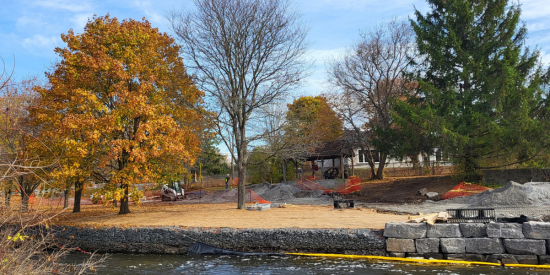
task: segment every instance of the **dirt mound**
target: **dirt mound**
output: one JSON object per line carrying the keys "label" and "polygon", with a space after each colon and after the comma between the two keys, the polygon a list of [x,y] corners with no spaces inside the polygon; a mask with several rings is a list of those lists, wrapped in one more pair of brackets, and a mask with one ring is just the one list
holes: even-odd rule
{"label": "dirt mound", "polygon": [[272,185],[270,189],[259,195],[268,201],[277,202],[294,198],[294,195],[302,190],[298,188],[291,184],[279,183],[280,184],[276,184]]}
{"label": "dirt mound", "polygon": [[229,189],[231,190],[226,190],[218,191],[208,194],[201,199],[205,201],[205,202],[214,203],[220,203],[237,202],[237,189]]}
{"label": "dirt mound", "polygon": [[470,206],[497,207],[498,206],[504,207],[517,206],[539,206],[550,205],[550,183],[546,182],[532,182],[521,184],[510,181],[504,187],[492,190],[488,190],[478,194],[465,197],[459,197],[443,201],[452,204],[466,204]]}

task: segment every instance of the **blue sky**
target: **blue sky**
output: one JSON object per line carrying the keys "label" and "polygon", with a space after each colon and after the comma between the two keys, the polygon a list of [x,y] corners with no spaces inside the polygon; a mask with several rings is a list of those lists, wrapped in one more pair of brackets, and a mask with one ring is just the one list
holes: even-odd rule
{"label": "blue sky", "polygon": [[[2,0],[2,8],[0,12],[0,55],[6,62],[8,68],[13,67],[13,55],[16,63],[15,72],[19,78],[31,75],[42,76],[52,63],[58,60],[53,51],[55,47],[64,47],[59,35],[72,29],[77,33],[82,32],[87,20],[92,16],[109,14],[120,19],[127,18],[140,19],[144,17],[162,31],[170,33],[164,14],[171,9],[192,8],[191,1],[159,1],[139,0],[96,1],[84,0],[80,1],[62,0]],[[311,74],[299,95],[315,95],[323,91],[322,83],[325,79],[324,61],[332,56],[338,55],[358,38],[359,32],[394,17],[405,18],[412,15],[414,6],[425,13],[428,9],[426,1],[410,0],[395,0],[391,1],[371,0],[294,0],[295,7],[302,12],[304,21],[311,26],[309,39],[312,43],[309,56],[314,63]],[[528,45],[532,47],[538,45],[543,52],[543,61],[550,64],[550,4],[545,0],[522,0],[523,14],[522,19],[527,23],[529,31]]]}
{"label": "blue sky", "polygon": [[[19,79],[31,75],[42,76],[51,65],[58,60],[53,51],[55,47],[65,47],[59,36],[71,29],[76,33],[81,33],[88,19],[95,14],[101,16],[109,14],[120,19],[131,18],[139,20],[144,17],[161,31],[171,33],[164,15],[169,9],[193,8],[190,0],[179,1],[119,0],[115,1],[67,0],[1,0],[0,21],[0,56],[5,60],[7,69],[11,69],[15,60],[15,74]],[[326,77],[324,61],[341,53],[359,37],[359,32],[394,17],[405,18],[412,16],[415,6],[424,13],[429,10],[425,1],[413,0],[292,0],[297,9],[303,14],[303,19],[311,28],[308,38],[312,43],[308,56],[314,64],[310,76],[302,89],[296,95],[316,95],[323,92],[323,83]],[[527,43],[531,48],[538,46],[542,51],[544,63],[550,64],[550,5],[547,0],[521,0],[523,12],[522,20],[526,22],[529,32]]]}

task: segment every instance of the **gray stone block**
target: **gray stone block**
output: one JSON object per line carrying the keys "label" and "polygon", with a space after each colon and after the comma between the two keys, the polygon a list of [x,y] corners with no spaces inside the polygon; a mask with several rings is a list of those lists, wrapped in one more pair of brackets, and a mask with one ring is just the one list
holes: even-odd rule
{"label": "gray stone block", "polygon": [[516,264],[518,263],[514,256],[515,255],[505,254],[491,254],[493,255],[488,255],[487,260],[489,262],[499,263],[506,264]]}
{"label": "gray stone block", "polygon": [[421,254],[430,253],[438,253],[439,251],[439,239],[437,238],[427,238],[423,239],[416,239],[416,249],[417,253]]}
{"label": "gray stone block", "polygon": [[514,257],[520,265],[521,264],[537,265],[539,264],[538,259],[539,258],[535,255],[514,255]]}
{"label": "gray stone block", "polygon": [[386,242],[386,248],[388,252],[416,252],[415,243],[413,239],[406,239],[388,238]]}
{"label": "gray stone block", "polygon": [[540,256],[539,257],[539,264],[544,265],[549,265],[550,263],[550,255],[542,255]]}
{"label": "gray stone block", "polygon": [[487,256],[479,254],[469,254],[463,253],[461,254],[447,254],[446,257],[447,260],[462,261],[480,261],[482,262],[487,260]]}
{"label": "gray stone block", "polygon": [[504,239],[504,246],[508,254],[525,255],[546,255],[546,240],[519,239]]}
{"label": "gray stone block", "polygon": [[515,239],[519,239],[524,238],[522,224],[512,223],[488,223],[486,229],[488,238],[498,238]]}
{"label": "gray stone block", "polygon": [[466,253],[483,254],[503,254],[505,251],[504,247],[503,247],[500,239],[494,238],[466,238]]}
{"label": "gray stone block", "polygon": [[427,235],[428,238],[458,238],[462,237],[462,235],[460,231],[459,224],[435,224],[431,226],[428,226]]}
{"label": "gray stone block", "polygon": [[535,222],[531,221],[529,222],[523,223],[523,234],[524,234],[526,238],[533,239],[550,239],[550,223],[544,222]]}
{"label": "gray stone block", "polygon": [[463,237],[470,238],[474,238],[487,237],[486,226],[486,224],[482,223],[460,223],[459,226]]}
{"label": "gray stone block", "polygon": [[418,239],[426,237],[427,225],[426,223],[399,223],[386,223],[383,235],[385,237],[391,238],[412,239]]}
{"label": "gray stone block", "polygon": [[459,254],[467,252],[465,250],[466,242],[464,238],[441,238],[440,241],[441,252],[444,253],[455,254]]}

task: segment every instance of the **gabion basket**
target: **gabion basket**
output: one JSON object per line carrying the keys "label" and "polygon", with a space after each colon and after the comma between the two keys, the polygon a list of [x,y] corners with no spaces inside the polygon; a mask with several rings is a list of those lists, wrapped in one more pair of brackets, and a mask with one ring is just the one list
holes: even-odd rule
{"label": "gabion basket", "polygon": [[496,216],[494,208],[467,208],[463,209],[447,209],[447,212],[449,215],[447,222],[452,223],[487,223],[496,221]]}

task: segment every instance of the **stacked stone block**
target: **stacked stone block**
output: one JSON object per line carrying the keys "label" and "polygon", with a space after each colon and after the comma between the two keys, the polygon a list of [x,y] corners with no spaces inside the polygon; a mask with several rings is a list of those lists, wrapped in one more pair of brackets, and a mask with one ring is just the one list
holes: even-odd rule
{"label": "stacked stone block", "polygon": [[423,223],[387,223],[383,236],[387,238],[386,245],[386,250],[390,256],[401,257],[412,257],[472,261],[482,261],[509,264],[517,263],[522,264],[550,264],[550,223],[540,222],[527,222],[522,224],[514,223],[484,223],[438,224],[430,225]]}

